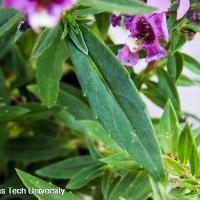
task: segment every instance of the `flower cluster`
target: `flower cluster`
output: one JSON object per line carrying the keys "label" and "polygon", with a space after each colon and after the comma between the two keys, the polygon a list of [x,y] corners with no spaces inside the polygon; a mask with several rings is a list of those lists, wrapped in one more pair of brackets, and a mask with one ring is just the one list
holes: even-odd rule
{"label": "flower cluster", "polygon": [[47,27],[51,28],[53,27],[59,22],[61,15],[62,12],[72,7],[77,1],[78,0],[4,0],[2,4],[6,7],[13,7],[25,13],[27,16],[28,21],[31,27],[36,31],[38,31],[40,27]]}
{"label": "flower cluster", "polygon": [[[123,48],[119,50],[118,55],[119,58],[124,65],[133,66],[137,63],[139,58],[139,54],[138,54],[140,50],[146,50],[147,55],[146,60],[148,62],[154,61],[166,56],[167,52],[160,44],[160,40],[168,41],[169,38],[167,26],[166,13],[170,6],[170,0],[147,0],[147,4],[153,6],[158,7],[157,11],[153,13],[128,16],[126,15],[121,15],[117,16],[113,14],[110,19],[113,27],[120,26],[124,24],[126,29],[130,32],[129,36]],[[179,0],[179,7],[177,11],[177,19],[182,18],[187,12],[190,6],[190,0]]]}

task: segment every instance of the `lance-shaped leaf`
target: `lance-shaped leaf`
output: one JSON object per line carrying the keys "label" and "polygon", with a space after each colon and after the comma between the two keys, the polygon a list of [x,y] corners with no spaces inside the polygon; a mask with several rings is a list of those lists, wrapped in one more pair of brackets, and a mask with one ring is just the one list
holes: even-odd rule
{"label": "lance-shaped leaf", "polygon": [[166,154],[169,153],[176,153],[176,150],[180,133],[179,124],[177,116],[172,104],[170,100],[166,103],[165,109],[159,124],[159,137],[162,149]]}
{"label": "lance-shaped leaf", "polygon": [[63,66],[67,55],[66,52],[66,48],[65,44],[62,40],[61,41],[59,35],[54,41],[52,45],[43,52],[39,57],[37,61],[37,70],[36,74],[37,82],[38,83],[40,96],[42,100],[47,107],[52,107],[56,102],[59,92],[59,82],[61,78],[62,74]]}
{"label": "lance-shaped leaf", "polygon": [[142,2],[135,0],[125,0],[127,1],[121,0],[83,0],[79,0],[80,3],[86,5],[90,6],[95,8],[102,9],[105,11],[112,12],[119,12],[129,14],[134,14],[151,12],[155,10],[153,7],[148,6]]}
{"label": "lance-shaped leaf", "polygon": [[128,73],[110,50],[90,31],[86,27],[82,26],[81,28],[87,46],[89,51],[89,56],[83,54],[69,39],[67,42],[69,54],[75,67],[75,70],[85,95],[88,99],[93,110],[102,122],[105,128],[120,145],[140,164],[144,166],[146,170],[148,170],[157,181],[165,181],[165,174],[161,157],[160,150],[152,124],[148,116],[145,106],[142,101],[134,84],[130,78]]}
{"label": "lance-shaped leaf", "polygon": [[190,124],[186,124],[186,125],[181,134],[179,138],[177,150],[178,150],[178,158],[180,159],[181,163],[185,164],[187,163],[189,159],[193,148],[194,140],[192,136],[191,129],[189,125]]}
{"label": "lance-shaped leaf", "polygon": [[[27,173],[17,169],[17,171],[16,169],[18,175],[26,187],[31,190],[34,188],[35,189],[40,188],[38,189],[44,190],[48,190],[57,191],[62,189],[52,184],[42,180],[38,178]],[[56,193],[52,195],[51,193],[45,193],[47,194],[40,192],[42,193],[36,193],[35,196],[40,200],[76,200],[80,200],[82,199],[72,193],[64,192],[64,194],[58,193],[56,195]]]}

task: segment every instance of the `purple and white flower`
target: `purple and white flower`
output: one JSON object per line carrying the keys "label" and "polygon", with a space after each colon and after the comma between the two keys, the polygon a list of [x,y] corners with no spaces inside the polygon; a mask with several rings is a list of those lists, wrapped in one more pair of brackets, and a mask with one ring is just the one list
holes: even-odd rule
{"label": "purple and white flower", "polygon": [[71,8],[77,1],[78,0],[3,0],[3,5],[6,7],[12,7],[25,13],[27,16],[28,21],[30,25],[35,31],[39,31],[40,26],[41,27],[46,27],[51,28],[56,26],[59,21],[61,17],[62,12],[66,10]]}
{"label": "purple and white flower", "polygon": [[[146,60],[148,62],[154,61],[166,56],[167,55],[167,51],[160,45],[160,40],[163,40],[168,41],[169,37],[167,27],[166,19],[166,15],[163,11],[162,13],[154,13],[142,15],[124,16],[124,24],[126,28],[126,29],[130,31],[130,34],[123,48],[119,50],[118,55],[119,59],[121,60],[124,65],[133,66],[138,62],[139,57],[138,53],[142,50],[146,50],[147,55]],[[136,44],[137,42],[137,46],[133,46],[134,40]],[[116,21],[111,21],[112,23]],[[113,19],[115,18],[110,18]]]}

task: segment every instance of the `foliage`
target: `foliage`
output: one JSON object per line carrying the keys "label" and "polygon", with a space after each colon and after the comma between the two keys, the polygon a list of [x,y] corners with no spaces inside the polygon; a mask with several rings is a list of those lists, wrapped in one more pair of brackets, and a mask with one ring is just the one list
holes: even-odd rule
{"label": "foliage", "polygon": [[[46,200],[63,199],[76,200],[83,199],[88,196],[98,200],[189,199],[200,199],[200,157],[199,153],[200,139],[200,129],[194,129],[189,123],[182,107],[178,91],[179,86],[190,86],[199,85],[199,80],[192,79],[184,72],[185,68],[195,74],[200,75],[200,62],[191,56],[181,52],[181,48],[187,41],[188,34],[185,30],[200,32],[200,23],[192,22],[186,17],[176,22],[176,16],[169,12],[168,23],[170,34],[169,42],[163,42],[163,46],[169,51],[167,57],[148,63],[145,69],[136,74],[135,69],[122,65],[116,55],[116,50],[119,46],[114,44],[108,33],[110,23],[109,14],[115,11],[126,14],[140,14],[156,10],[137,0],[80,0],[77,6],[64,14],[59,24],[53,29],[42,29],[39,34],[30,29],[20,32],[18,26],[23,14],[9,8],[0,8],[0,156],[0,174],[5,180],[1,182],[0,189],[9,187],[20,188],[24,185],[28,188],[65,188],[64,196],[54,195],[14,195],[6,193],[1,199],[37,199]],[[141,94],[144,95],[163,110],[163,116],[158,119],[152,119],[149,115]],[[193,1],[193,9],[199,9],[199,5]],[[140,58],[145,57],[141,52]]]}

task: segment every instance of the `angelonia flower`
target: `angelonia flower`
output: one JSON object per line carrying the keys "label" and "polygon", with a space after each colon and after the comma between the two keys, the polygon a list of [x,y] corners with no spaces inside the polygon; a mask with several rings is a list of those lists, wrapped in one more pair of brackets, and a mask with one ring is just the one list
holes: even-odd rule
{"label": "angelonia flower", "polygon": [[25,13],[27,17],[29,25],[33,28],[36,32],[39,31],[40,27],[45,27],[52,28],[56,26],[59,21],[61,17],[62,12],[66,10],[71,8],[77,1],[78,0],[3,0],[3,5],[6,7],[12,7],[16,9]]}
{"label": "angelonia flower", "polygon": [[[125,16],[121,16],[124,25],[127,30],[129,30],[130,34],[123,48],[118,51],[118,57],[124,65],[130,66],[134,66],[138,62],[139,56],[139,51],[146,50],[147,58],[146,56],[146,61],[149,62],[156,60],[158,60],[163,57],[167,56],[167,52],[160,44],[160,40],[168,41],[169,37],[167,27],[166,19],[166,15],[163,11],[162,13],[155,13],[140,15]],[[111,16],[111,23],[115,26],[119,26],[122,24],[118,22],[117,17]]]}
{"label": "angelonia flower", "polygon": [[[177,0],[178,5],[179,4],[177,12],[177,20],[181,19],[187,12],[189,10],[190,6],[190,0]],[[159,11],[167,11],[169,9],[171,2],[170,4],[170,0],[147,0],[147,4],[155,7],[159,8]]]}

